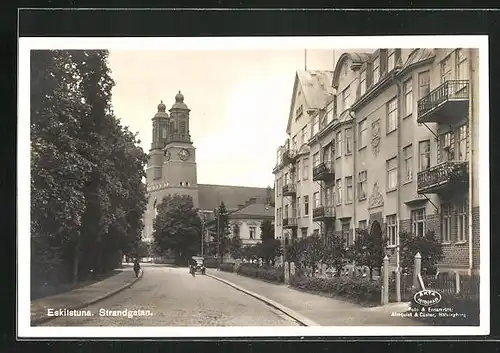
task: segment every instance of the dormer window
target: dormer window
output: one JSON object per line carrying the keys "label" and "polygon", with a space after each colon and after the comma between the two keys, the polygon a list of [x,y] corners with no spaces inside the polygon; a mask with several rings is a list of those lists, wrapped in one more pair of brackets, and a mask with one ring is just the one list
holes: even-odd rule
{"label": "dormer window", "polygon": [[342,111],[344,111],[350,108],[351,104],[350,97],[350,86],[348,86],[342,93]]}
{"label": "dormer window", "polygon": [[373,85],[377,84],[380,78],[380,57],[376,57],[372,65],[372,75],[373,79],[372,81]]}
{"label": "dormer window", "polygon": [[395,49],[388,49],[387,54],[387,71],[390,72],[395,68],[396,56]]}

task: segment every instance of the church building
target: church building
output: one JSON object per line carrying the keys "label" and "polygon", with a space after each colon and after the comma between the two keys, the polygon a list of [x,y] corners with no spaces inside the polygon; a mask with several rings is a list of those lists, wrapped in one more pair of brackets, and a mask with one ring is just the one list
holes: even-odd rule
{"label": "church building", "polygon": [[180,91],[175,97],[175,102],[167,112],[163,100],[158,106],[158,110],[152,119],[153,134],[147,169],[147,175],[146,186],[148,198],[148,203],[144,221],[145,225],[143,237],[147,241],[152,241],[153,225],[157,206],[166,195],[173,194],[189,195],[193,198],[194,207],[199,209],[202,219],[210,219],[214,209],[223,202],[229,212],[239,209],[239,205],[245,204],[250,200],[259,203],[274,203],[274,191],[270,188],[221,185],[198,184],[197,179],[196,151],[190,133],[190,110],[184,101],[184,97]]}

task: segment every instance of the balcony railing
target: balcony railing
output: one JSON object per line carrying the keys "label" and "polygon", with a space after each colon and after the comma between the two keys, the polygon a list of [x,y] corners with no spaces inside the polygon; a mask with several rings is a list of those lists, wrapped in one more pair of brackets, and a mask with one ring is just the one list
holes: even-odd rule
{"label": "balcony railing", "polygon": [[469,95],[469,80],[451,80],[445,82],[418,101],[417,114],[418,112],[417,120],[419,123],[432,122],[437,122],[448,123],[453,119],[460,118],[467,114]]}
{"label": "balcony railing", "polygon": [[334,162],[328,162],[322,162],[313,168],[313,181],[322,180],[333,180],[335,175],[334,170]]}
{"label": "balcony railing", "polygon": [[455,188],[468,185],[468,162],[462,161],[450,161],[448,162],[444,162],[437,165],[426,170],[422,171],[417,174],[417,191],[419,194],[432,193],[440,193],[449,190],[457,191],[457,189]]}
{"label": "balcony railing", "polygon": [[283,196],[292,196],[296,194],[296,185],[291,183],[288,183],[283,185],[282,190]]}
{"label": "balcony railing", "polygon": [[294,217],[290,217],[292,218],[283,218],[283,226],[284,228],[288,228],[297,227],[297,219]]}
{"label": "balcony railing", "polygon": [[288,149],[283,152],[283,162],[286,166],[288,164],[292,164],[295,162],[297,155],[297,153],[295,149]]}
{"label": "balcony railing", "polygon": [[335,208],[332,206],[320,206],[313,209],[313,219],[316,220],[320,220],[324,219],[335,218]]}

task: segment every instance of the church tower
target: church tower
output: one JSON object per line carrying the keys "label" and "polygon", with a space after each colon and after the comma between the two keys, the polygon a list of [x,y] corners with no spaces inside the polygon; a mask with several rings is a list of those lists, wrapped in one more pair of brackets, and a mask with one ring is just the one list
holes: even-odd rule
{"label": "church tower", "polygon": [[147,186],[148,202],[145,219],[144,239],[152,240],[152,229],[153,221],[156,215],[156,207],[166,195],[171,194],[191,195],[195,208],[199,207],[195,148],[192,143],[189,128],[190,110],[184,102],[184,97],[180,91],[175,97],[175,102],[169,111],[170,115],[166,112],[166,107],[163,101],[158,105],[158,111],[152,119],[153,131],[152,140],[147,169]]}

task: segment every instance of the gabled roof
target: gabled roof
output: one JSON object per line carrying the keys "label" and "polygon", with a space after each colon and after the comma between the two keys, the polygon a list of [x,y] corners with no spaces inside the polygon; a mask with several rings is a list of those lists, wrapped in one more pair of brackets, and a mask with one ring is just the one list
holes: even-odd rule
{"label": "gabled roof", "polygon": [[275,211],[274,207],[264,203],[254,203],[247,206],[236,211],[231,213],[231,216],[249,216],[255,218],[259,217],[268,218],[274,218],[274,211]]}
{"label": "gabled roof", "polygon": [[[223,202],[228,210],[238,209],[238,206],[246,203],[251,198],[256,198],[255,202],[266,203],[268,194],[267,188],[221,185],[198,184],[198,192],[199,206],[200,210],[213,210],[219,206]],[[274,193],[271,188],[271,197],[273,203],[274,201]]]}
{"label": "gabled roof", "polygon": [[346,60],[351,60],[352,65],[360,65],[369,60],[372,54],[368,53],[360,52],[346,52],[341,55],[338,60],[335,67],[332,82],[332,86],[336,88],[338,87],[340,74]]}
{"label": "gabled roof", "polygon": [[287,127],[287,133],[290,133],[291,122],[294,117],[294,110],[295,102],[299,85],[302,90],[306,105],[304,108],[304,112],[310,109],[320,109],[324,107],[334,93],[334,91],[331,86],[333,74],[333,71],[315,70],[297,70],[296,72],[292,95],[288,122]]}
{"label": "gabled roof", "polygon": [[419,48],[411,52],[408,58],[401,68],[401,72],[402,71],[406,70],[416,65],[421,64],[434,59],[435,55],[435,53],[433,49],[423,48]]}

